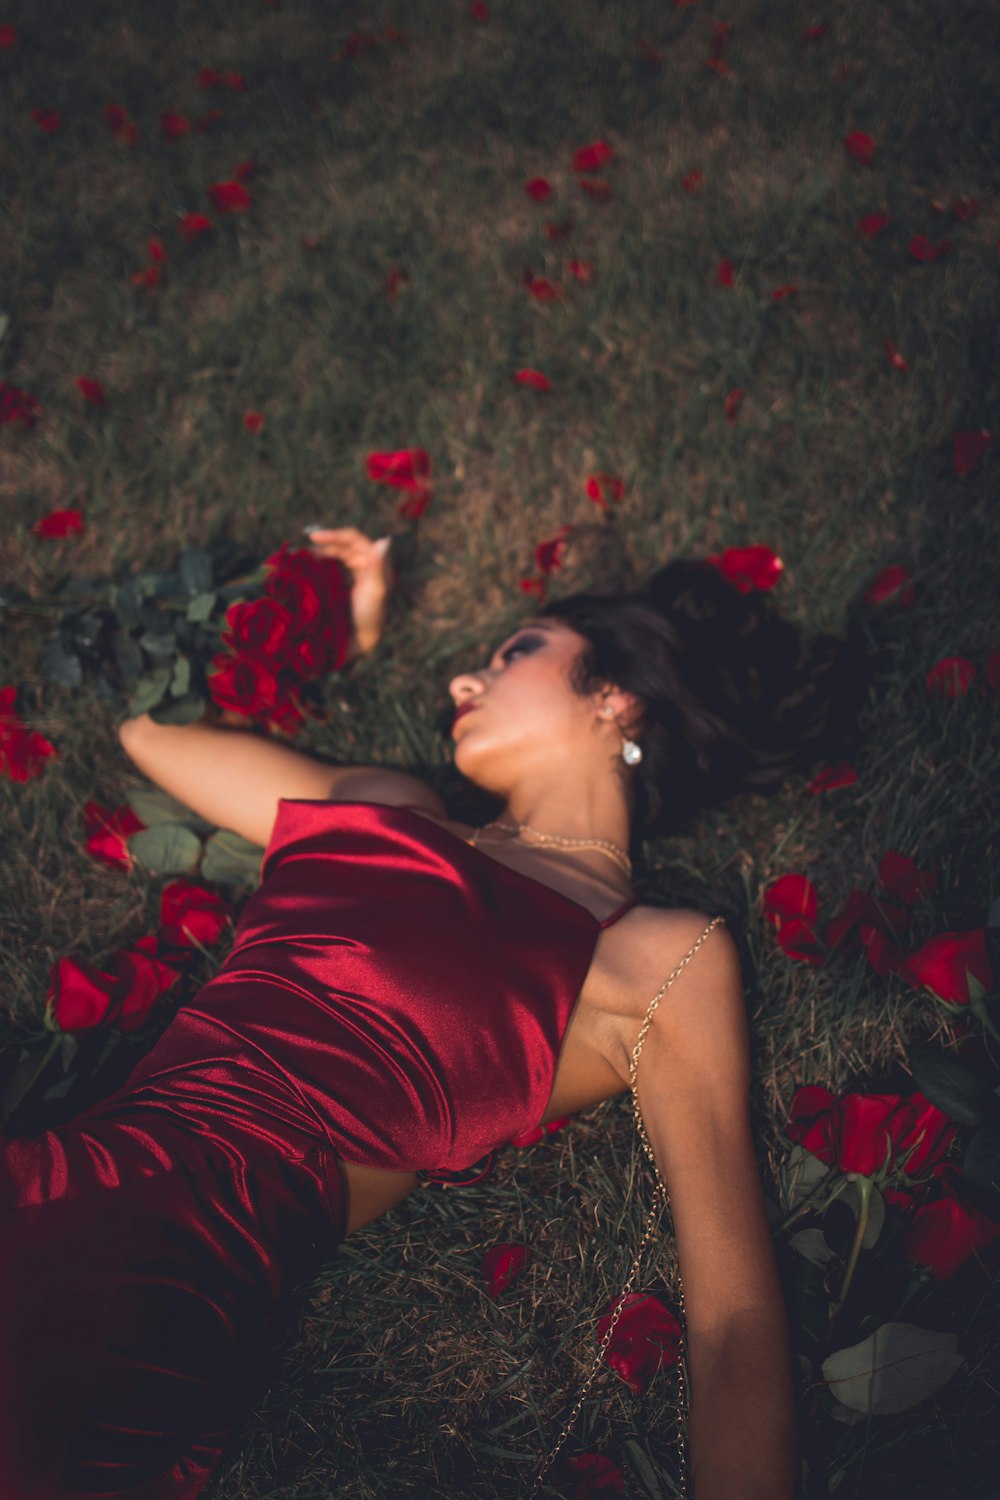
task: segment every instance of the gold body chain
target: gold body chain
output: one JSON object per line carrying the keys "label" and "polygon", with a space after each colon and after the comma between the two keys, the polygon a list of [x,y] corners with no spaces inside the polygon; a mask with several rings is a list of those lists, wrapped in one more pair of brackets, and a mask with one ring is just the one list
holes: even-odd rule
{"label": "gold body chain", "polygon": [[[638,1061],[656,1010],[667,991],[698,952],[714,929],[724,921],[718,916],[713,919],[669,975],[651,1001],[631,1055],[629,1073],[633,1112],[642,1147],[653,1168],[656,1180],[652,1206],[646,1220],[643,1235],[627,1279],[591,1367],[585,1379],[578,1398],[558,1438],[538,1471],[527,1500],[533,1500],[540,1490],[542,1482],[569,1435],[597,1375],[622,1313],[625,1302],[636,1282],[645,1250],[655,1231],[664,1209],[669,1210],[669,1195],[646,1132],[639,1105],[637,1085]],[[678,1359],[677,1439],[678,1445],[678,1494],[681,1500],[688,1500],[686,1437],[688,1402],[687,1394],[685,1316],[683,1285],[678,1271],[677,1280],[677,1300],[680,1328]]]}

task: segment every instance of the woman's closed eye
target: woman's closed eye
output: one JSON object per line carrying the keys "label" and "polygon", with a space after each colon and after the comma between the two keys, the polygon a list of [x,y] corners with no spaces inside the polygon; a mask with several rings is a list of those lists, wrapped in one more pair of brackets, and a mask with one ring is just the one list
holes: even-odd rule
{"label": "woman's closed eye", "polygon": [[516,637],[500,654],[501,661],[506,664],[515,659],[520,654],[531,654],[545,644],[544,636],[527,634],[523,636]]}

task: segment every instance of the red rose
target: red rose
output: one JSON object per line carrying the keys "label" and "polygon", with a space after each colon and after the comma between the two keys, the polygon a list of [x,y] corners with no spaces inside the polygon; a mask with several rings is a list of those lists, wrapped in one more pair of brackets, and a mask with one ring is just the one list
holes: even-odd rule
{"label": "red rose", "polygon": [[57,1024],[63,1031],[81,1031],[104,1025],[114,1025],[127,1032],[139,1029],[148,1018],[158,998],[175,983],[178,973],[155,957],[156,938],[145,938],[115,955],[110,973],[71,959],[60,959],[52,969],[48,1007]]}
{"label": "red rose", "polygon": [[271,597],[265,597],[251,602],[235,603],[226,612],[226,627],[222,635],[223,642],[235,651],[263,658],[269,662],[282,659],[292,630],[292,618],[287,608]]}
{"label": "red rose", "polygon": [[912,576],[904,566],[892,565],[882,570],[864,592],[864,601],[871,607],[884,603],[892,602],[909,609],[916,603],[916,597]]}
{"label": "red rose", "polygon": [[554,536],[538,544],[534,553],[535,566],[539,573],[545,576],[562,569],[565,546],[572,530],[570,526],[562,526]]}
{"label": "red rose", "polygon": [[146,827],[129,806],[122,806],[112,811],[91,800],[84,805],[83,811],[86,851],[96,860],[112,867],[130,869],[133,862],[127,846],[128,838]]}
{"label": "red rose", "polygon": [[235,179],[214,184],[209,187],[208,193],[216,212],[223,214],[245,212],[253,202],[252,195],[242,182]]}
{"label": "red rose", "polygon": [[114,961],[114,969],[119,985],[117,997],[118,1007],[113,1022],[119,1029],[129,1032],[139,1029],[148,1018],[158,998],[172,987],[178,977],[177,971],[155,957],[157,942],[155,937],[150,936],[138,940],[132,947],[117,954]]}
{"label": "red rose", "polygon": [[23,783],[42,774],[46,760],[58,754],[57,750],[46,737],[35,731],[31,731],[15,709],[17,690],[11,686],[0,689],[0,773],[12,781]]}
{"label": "red rose", "polygon": [[552,195],[552,187],[549,181],[540,177],[532,179],[525,183],[524,192],[536,202],[543,202]]}
{"label": "red rose", "polygon": [[847,1094],[837,1099],[825,1088],[809,1086],[799,1089],[792,1100],[791,1117],[785,1131],[789,1137],[827,1165],[835,1165],[840,1171],[872,1176],[888,1163],[891,1168],[906,1158],[905,1171],[910,1178],[927,1174],[944,1156],[957,1135],[957,1127],[919,1092],[911,1096]]}
{"label": "red rose", "polygon": [[947,932],[934,937],[907,958],[900,968],[901,977],[914,988],[926,988],[941,1000],[952,1004],[963,1005],[970,1003],[969,980],[970,974],[989,995],[994,989],[994,980],[985,942],[985,928],[963,932]]}
{"label": "red rose", "polygon": [[523,1270],[531,1258],[531,1251],[523,1244],[499,1243],[484,1254],[482,1265],[482,1273],[487,1283],[488,1294],[493,1297],[504,1291]]}
{"label": "red rose", "polygon": [[954,1168],[943,1166],[935,1174],[945,1195],[918,1208],[907,1228],[904,1239],[904,1251],[908,1259],[927,1268],[936,1281],[950,1280],[969,1259],[1000,1239],[1000,1225],[974,1208],[963,1203],[957,1195],[962,1175]]}
{"label": "red rose", "polygon": [[292,643],[307,640],[321,642],[324,666],[316,670],[339,670],[343,665],[350,642],[351,626],[349,593],[344,570],[336,560],[316,558],[308,549],[289,550],[287,544],[266,561],[269,572],[266,586],[266,594],[283,606],[291,616]]}
{"label": "red rose", "polygon": [[231,654],[219,654],[212,658],[208,680],[209,693],[214,703],[222,709],[249,718],[264,718],[277,704],[279,697],[279,685],[277,675],[265,661],[255,656]]}
{"label": "red rose", "polygon": [[233,908],[223,897],[190,880],[178,879],[165,886],[161,895],[160,917],[161,933],[164,942],[180,947],[201,946],[209,947],[217,942],[232,917]]}
{"label": "red rose", "polygon": [[418,491],[425,488],[430,475],[430,458],[422,447],[395,451],[370,453],[366,460],[366,472],[370,480],[410,491]]}
{"label": "red rose", "polygon": [[573,170],[578,173],[592,173],[599,170],[613,159],[615,154],[612,148],[604,141],[600,141],[578,149],[575,153],[573,159]]}
{"label": "red rose", "polygon": [[[621,1315],[604,1356],[605,1361],[635,1394],[642,1395],[659,1369],[672,1366],[678,1362],[681,1339],[681,1328],[675,1316],[657,1296],[643,1293],[632,1293],[624,1299]],[[612,1321],[615,1304],[600,1319],[597,1329],[598,1340],[603,1340]]]}
{"label": "red rose", "polygon": [[83,513],[79,509],[68,508],[66,509],[54,509],[34,523],[31,529],[34,534],[42,538],[59,539],[81,533],[85,528]]}
{"label": "red rose", "polygon": [[925,688],[928,693],[936,697],[957,698],[964,697],[968,692],[977,675],[975,665],[965,658],[958,656],[950,656],[941,659],[932,666],[925,677]]}
{"label": "red rose", "polygon": [[782,560],[767,546],[758,544],[745,548],[727,548],[721,554],[709,556],[706,561],[720,571],[724,578],[741,592],[764,591],[771,589],[776,585],[784,568]]}

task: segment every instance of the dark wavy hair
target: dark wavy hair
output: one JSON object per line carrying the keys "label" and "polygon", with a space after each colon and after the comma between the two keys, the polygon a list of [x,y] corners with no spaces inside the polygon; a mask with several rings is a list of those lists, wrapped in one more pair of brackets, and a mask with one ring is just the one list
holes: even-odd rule
{"label": "dark wavy hair", "polygon": [[702,808],[743,792],[774,792],[789,774],[846,754],[856,737],[858,714],[867,694],[869,671],[863,633],[855,626],[844,640],[825,633],[808,637],[777,613],[767,593],[738,591],[708,562],[680,558],[656,573],[643,593],[611,596],[579,594],[548,604],[540,614],[562,621],[589,643],[574,668],[573,687],[587,694],[610,682],[640,700],[644,712],[635,734],[644,756],[635,773],[636,830],[661,834],[677,828]]}

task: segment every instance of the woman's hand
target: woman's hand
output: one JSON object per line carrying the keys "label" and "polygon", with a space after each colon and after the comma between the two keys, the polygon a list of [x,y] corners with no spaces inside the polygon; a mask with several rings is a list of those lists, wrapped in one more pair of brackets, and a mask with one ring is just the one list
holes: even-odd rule
{"label": "woman's hand", "polygon": [[385,625],[389,594],[395,577],[389,559],[390,538],[386,537],[373,541],[355,528],[327,528],[320,525],[306,528],[312,550],[318,557],[338,559],[347,569],[352,579],[351,608],[354,631],[354,655],[362,655],[373,649],[380,639]]}

